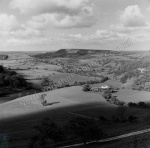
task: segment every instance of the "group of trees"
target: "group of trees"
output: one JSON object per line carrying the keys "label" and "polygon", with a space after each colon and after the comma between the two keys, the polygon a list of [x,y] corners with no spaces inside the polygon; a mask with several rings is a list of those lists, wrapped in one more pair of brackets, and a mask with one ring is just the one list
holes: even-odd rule
{"label": "group of trees", "polygon": [[8,57],[8,55],[0,55],[0,60],[6,60]]}
{"label": "group of trees", "polygon": [[51,142],[55,142],[60,141],[63,139],[64,135],[62,129],[55,123],[48,118],[45,118],[41,124],[42,125],[36,126],[33,128],[39,133],[33,137],[32,137],[31,141],[29,145],[30,148],[33,148],[34,146],[37,147],[39,146],[45,148],[45,147],[49,141],[50,140]]}
{"label": "group of trees", "polygon": [[110,89],[106,90],[105,90],[102,95],[107,101],[111,103],[117,105],[122,106],[126,103],[122,101],[119,100],[119,98],[118,100],[116,96],[112,96],[112,92],[114,92]]}
{"label": "group of trees", "polygon": [[91,87],[90,84],[95,84],[102,83],[108,80],[108,77],[102,76],[101,80],[96,80],[98,79],[94,80],[91,80],[79,82],[75,81],[74,84],[70,84],[66,82],[61,83],[61,86],[60,83],[56,83],[48,77],[44,77],[46,76],[42,77],[42,80],[41,85],[44,87],[51,87],[52,90],[57,88],[61,88],[75,86],[79,86],[84,85],[83,88],[84,91],[90,91]]}
{"label": "group of trees", "polygon": [[139,77],[136,79],[135,80],[132,86],[132,89],[135,90],[146,91],[150,91],[150,75],[146,73],[144,74],[140,77]]}
{"label": "group of trees", "polygon": [[143,68],[147,66],[144,64],[143,64],[142,60],[138,60],[136,61],[120,61],[120,65],[117,70],[114,71],[116,72],[114,72],[116,76],[123,74],[130,71],[135,70],[138,68]]}
{"label": "group of trees", "polygon": [[129,107],[134,107],[147,108],[149,106],[144,102],[140,102],[136,103],[130,102],[128,104]]}
{"label": "group of trees", "polygon": [[55,122],[51,121],[49,118],[45,118],[39,126],[35,126],[34,129],[39,133],[31,139],[30,146],[28,147],[32,148],[40,146],[41,147],[45,148],[47,144],[51,144],[52,145],[56,143],[57,142],[66,141],[67,143],[67,139],[71,137],[74,139],[78,139],[80,138],[86,146],[87,141],[92,140],[97,140],[102,138],[105,136],[104,132],[100,129],[96,121],[92,119],[83,118],[81,117],[76,117],[78,118],[73,118],[73,119],[69,121],[67,125],[63,127],[58,126]]}
{"label": "group of trees", "polygon": [[127,72],[122,76],[120,80],[122,83],[126,83],[127,80],[133,77],[137,77],[140,76],[140,71],[136,69],[137,70],[132,70]]}
{"label": "group of trees", "polygon": [[0,87],[12,87],[16,88],[26,86],[27,84],[25,80],[22,76],[18,75],[17,74],[15,71],[10,71],[6,70],[3,66],[0,66]]}
{"label": "group of trees", "polygon": [[91,86],[89,84],[85,84],[83,87],[83,91],[88,92],[86,91],[91,91]]}

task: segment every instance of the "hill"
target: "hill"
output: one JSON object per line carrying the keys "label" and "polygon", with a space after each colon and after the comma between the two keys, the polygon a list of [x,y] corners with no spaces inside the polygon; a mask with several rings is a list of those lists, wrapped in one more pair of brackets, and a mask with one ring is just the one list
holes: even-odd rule
{"label": "hill", "polygon": [[88,57],[86,58],[91,58],[94,56],[92,55],[99,54],[103,54],[107,52],[108,53],[112,51],[108,50],[100,50],[84,49],[61,49],[53,53],[51,52],[47,52],[43,54],[38,54],[33,56],[37,58],[42,58],[40,59],[45,58],[81,58],[81,57],[83,58]]}

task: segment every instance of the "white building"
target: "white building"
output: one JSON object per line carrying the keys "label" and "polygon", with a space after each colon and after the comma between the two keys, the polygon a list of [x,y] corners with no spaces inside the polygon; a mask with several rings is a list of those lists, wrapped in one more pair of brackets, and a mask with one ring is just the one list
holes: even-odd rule
{"label": "white building", "polygon": [[104,90],[111,88],[107,85],[105,85],[100,87],[100,88]]}

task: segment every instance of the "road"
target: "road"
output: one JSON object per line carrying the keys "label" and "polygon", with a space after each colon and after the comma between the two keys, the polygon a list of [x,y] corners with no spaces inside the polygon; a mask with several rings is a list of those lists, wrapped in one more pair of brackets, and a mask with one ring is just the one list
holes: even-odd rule
{"label": "road", "polygon": [[[87,144],[100,143],[108,142],[112,142],[112,141],[121,139],[129,137],[138,135],[150,132],[150,128],[148,129],[135,132],[127,133],[129,134],[124,134],[122,135],[109,138],[99,140],[95,141],[87,142]],[[58,147],[61,148],[69,148],[78,146],[82,146],[85,144],[81,143],[77,143],[79,144],[67,145],[69,146]]]}

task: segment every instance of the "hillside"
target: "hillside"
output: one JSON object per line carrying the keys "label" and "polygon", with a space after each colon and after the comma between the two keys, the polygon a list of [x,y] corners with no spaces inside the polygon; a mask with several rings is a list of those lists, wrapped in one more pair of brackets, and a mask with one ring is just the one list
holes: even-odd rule
{"label": "hillside", "polygon": [[33,57],[40,58],[81,58],[81,57],[83,58],[88,57],[86,58],[91,58],[94,56],[92,55],[99,54],[103,54],[107,52],[108,53],[112,51],[108,50],[99,50],[83,49],[61,49],[53,53],[51,52],[46,52],[48,53],[34,55]]}
{"label": "hillside", "polygon": [[0,60],[6,60],[8,57],[8,55],[0,55]]}

